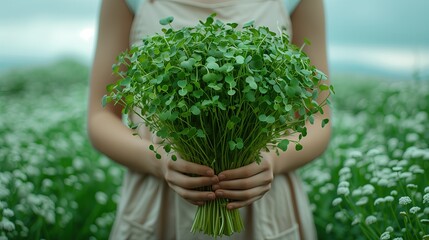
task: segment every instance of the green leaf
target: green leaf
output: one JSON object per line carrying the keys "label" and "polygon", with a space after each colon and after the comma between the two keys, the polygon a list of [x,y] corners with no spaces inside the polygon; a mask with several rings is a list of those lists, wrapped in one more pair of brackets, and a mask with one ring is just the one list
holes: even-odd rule
{"label": "green leaf", "polygon": [[207,58],[206,61],[208,63],[214,62],[212,63],[216,62],[216,58],[215,58],[211,56]]}
{"label": "green leaf", "polygon": [[150,145],[149,148],[151,151],[154,151],[154,145]]}
{"label": "green leaf", "polygon": [[164,148],[164,149],[168,154],[171,150],[171,145],[170,144],[166,144],[163,148]]}
{"label": "green leaf", "polygon": [[244,62],[244,57],[240,55],[238,56],[236,56],[235,59],[237,64],[243,64]]}
{"label": "green leaf", "polygon": [[178,92],[180,96],[185,96],[186,95],[188,91],[185,89],[180,89]]}
{"label": "green leaf", "polygon": [[319,87],[319,89],[323,91],[328,90],[329,90],[329,86],[325,84],[321,84]]}
{"label": "green leaf", "polygon": [[219,69],[219,65],[215,62],[210,62],[206,65],[207,67],[207,68],[215,70]]}
{"label": "green leaf", "polygon": [[242,149],[244,146],[243,139],[241,138],[237,138],[236,141],[236,148],[238,149]]}
{"label": "green leaf", "polygon": [[270,115],[269,117],[268,115],[265,121],[270,124],[274,123],[275,121],[275,117],[274,117]]}
{"label": "green leaf", "polygon": [[167,130],[163,128],[156,132],[156,135],[161,138],[167,138],[168,136],[168,132]]}
{"label": "green leaf", "polygon": [[314,116],[312,115],[310,115],[309,118],[308,118],[310,123],[313,124],[314,124]]}
{"label": "green leaf", "polygon": [[199,129],[198,128],[196,135],[197,137],[201,138],[205,138],[206,136],[203,130]]}
{"label": "green leaf", "polygon": [[295,150],[298,151],[302,150],[303,148],[304,147],[300,144],[298,142],[295,146]]}
{"label": "green leaf", "polygon": [[201,112],[199,108],[195,105],[194,105],[190,108],[190,112],[191,111],[193,115],[199,115]]}
{"label": "green leaf", "polygon": [[254,77],[250,76],[248,77],[247,77],[245,81],[249,84],[250,88],[255,89],[257,89],[257,85],[255,81]]}
{"label": "green leaf", "polygon": [[230,150],[234,150],[236,147],[236,143],[232,140],[228,141],[228,142]]}
{"label": "green leaf", "polygon": [[227,123],[227,128],[230,130],[234,128],[235,124],[233,121],[229,120]]}
{"label": "green leaf", "polygon": [[197,90],[192,92],[192,94],[194,97],[199,98],[204,95],[204,91],[200,89]]}
{"label": "green leaf", "polygon": [[322,128],[326,126],[325,125],[329,123],[329,119],[323,119],[321,124]]}
{"label": "green leaf", "polygon": [[178,86],[182,88],[185,88],[187,84],[187,80],[179,80],[177,83]]}
{"label": "green leaf", "polygon": [[171,158],[174,162],[175,161],[177,160],[177,156],[176,155],[172,155]]}
{"label": "green leaf", "polygon": [[232,96],[237,92],[233,89],[229,89],[231,90],[228,90],[227,94],[228,92],[228,95]]}
{"label": "green leaf", "polygon": [[218,75],[219,74],[212,73],[208,73],[204,75],[203,76],[203,80],[207,82],[210,82],[217,81],[221,78],[223,77]]}
{"label": "green leaf", "polygon": [[165,18],[164,18],[159,21],[160,24],[163,25],[167,25],[173,22],[174,18],[175,17],[170,16]]}
{"label": "green leaf", "polygon": [[254,24],[254,20],[247,22],[243,24],[243,28],[248,28],[253,26]]}
{"label": "green leaf", "polygon": [[281,149],[282,151],[286,151],[290,142],[288,141],[290,140],[284,139],[280,141],[277,145],[277,147]]}
{"label": "green leaf", "polygon": [[104,107],[111,101],[111,97],[106,95],[104,95],[102,99],[102,106]]}

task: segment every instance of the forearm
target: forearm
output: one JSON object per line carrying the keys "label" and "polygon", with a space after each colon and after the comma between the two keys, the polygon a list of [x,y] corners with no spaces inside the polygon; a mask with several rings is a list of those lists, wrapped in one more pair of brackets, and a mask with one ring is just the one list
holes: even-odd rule
{"label": "forearm", "polygon": [[133,136],[132,130],[125,126],[120,119],[113,114],[107,111],[103,111],[91,116],[88,121],[88,132],[91,142],[96,149],[116,162],[134,171],[142,173],[151,174],[158,177],[162,177],[162,160],[156,159],[154,153],[148,148],[152,143],[148,139],[137,136]]}
{"label": "forearm", "polygon": [[[307,123],[307,136],[301,139],[300,143],[303,147],[303,149],[299,151],[295,150],[295,144],[291,141],[286,151],[279,150],[279,155],[277,155],[275,151],[271,150],[268,157],[273,160],[274,170],[274,174],[281,174],[289,172],[297,169],[301,167],[310,162],[319,156],[325,151],[328,146],[330,138],[331,132],[331,124],[329,123],[324,126],[324,128],[321,127],[321,122],[329,113],[329,109],[325,108],[328,112],[323,116],[317,116],[315,119],[314,124]],[[291,136],[287,139],[298,140],[297,136]]]}

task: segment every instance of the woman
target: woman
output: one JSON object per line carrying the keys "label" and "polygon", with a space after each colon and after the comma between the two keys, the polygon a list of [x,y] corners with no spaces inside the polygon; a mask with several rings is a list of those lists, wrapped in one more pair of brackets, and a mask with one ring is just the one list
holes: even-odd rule
{"label": "woman", "polygon": [[[330,134],[330,125],[321,128],[321,119],[329,118],[330,110],[325,106],[324,115],[316,118],[314,125],[308,124],[308,134],[300,143],[305,147],[300,151],[295,151],[293,146],[278,156],[273,152],[263,152],[261,164],[254,164],[220,173],[215,176],[213,169],[180,159],[173,161],[164,154],[161,160],[156,159],[148,146],[152,144],[153,138],[149,131],[143,128],[139,132],[140,138],[133,136],[132,131],[123,124],[120,106],[109,105],[103,108],[101,101],[106,85],[116,80],[111,71],[111,67],[117,55],[140,41],[143,36],[160,31],[159,19],[169,16],[175,16],[173,24],[175,28],[197,24],[198,20],[204,20],[210,13],[217,12],[217,18],[225,22],[243,23],[255,19],[255,25],[266,25],[276,32],[279,27],[288,31],[294,44],[301,46],[306,38],[312,42],[312,46],[306,46],[305,50],[315,66],[324,72],[328,72],[326,54],[323,2],[319,0],[302,0],[293,11],[287,9],[282,0],[148,0],[138,5],[134,11],[125,1],[111,1],[105,0],[102,4],[100,16],[97,45],[91,78],[88,124],[88,134],[95,148],[118,163],[127,168],[121,194],[116,220],[111,233],[111,239],[202,239],[207,236],[189,233],[197,204],[198,206],[216,198],[228,198],[234,200],[227,205],[229,209],[240,209],[245,223],[245,231],[232,235],[232,239],[317,239],[308,200],[299,180],[295,175],[294,171],[322,154],[328,145]],[[213,192],[203,192],[192,190],[202,186],[212,186]],[[322,100],[327,95],[320,95]],[[188,177],[192,174],[198,177]]]}

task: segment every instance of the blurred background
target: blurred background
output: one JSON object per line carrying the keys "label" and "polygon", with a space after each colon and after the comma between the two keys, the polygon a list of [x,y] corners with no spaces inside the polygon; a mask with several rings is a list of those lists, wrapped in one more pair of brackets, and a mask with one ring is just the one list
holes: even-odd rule
{"label": "blurred background", "polygon": [[[429,137],[429,13],[429,0],[325,0],[330,75],[337,93],[332,97],[333,120],[333,134],[329,148],[323,155],[298,171],[309,195],[319,239],[429,239]],[[94,150],[88,140],[86,132],[86,110],[89,72],[94,52],[98,14],[101,0],[44,0],[32,1],[16,0],[2,2],[0,9],[0,240],[13,239],[107,239],[114,219],[124,169]]]}
{"label": "blurred background", "polygon": [[[375,1],[367,0],[358,1],[346,0],[325,0],[330,67],[333,74],[340,73],[367,74],[392,78],[428,77],[429,73],[429,31],[427,27],[429,16],[426,12],[429,7],[429,2],[424,0],[379,0]],[[94,43],[96,36],[96,29],[100,0],[84,1],[86,0],[66,1],[45,0],[37,1],[20,1],[8,1],[0,10],[0,71],[19,67],[51,62],[64,57],[74,58],[88,65],[92,61],[94,50]]]}

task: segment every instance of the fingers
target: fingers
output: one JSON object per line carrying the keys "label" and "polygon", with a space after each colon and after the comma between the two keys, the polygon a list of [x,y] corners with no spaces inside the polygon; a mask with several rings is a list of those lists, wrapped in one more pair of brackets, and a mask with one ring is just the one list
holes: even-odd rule
{"label": "fingers", "polygon": [[165,179],[169,184],[176,185],[182,188],[189,189],[195,189],[200,187],[209,186],[213,185],[218,183],[218,178],[215,176],[210,177],[202,176],[200,177],[196,176],[194,177],[186,175],[184,173],[172,170],[166,172],[164,177]]}
{"label": "fingers", "polygon": [[171,161],[171,160],[167,163],[167,167],[176,171],[188,174],[194,174],[202,176],[214,176],[214,170],[210,167],[186,161],[180,158],[175,161]]}
{"label": "fingers", "polygon": [[207,201],[214,200],[216,197],[214,193],[215,192],[205,191],[191,190],[182,188],[177,186],[178,185],[171,185],[172,189],[180,196],[184,199],[191,203],[195,205],[202,205]]}
{"label": "fingers", "polygon": [[214,175],[214,171],[209,167],[190,162],[184,160],[179,158],[175,161],[168,160],[166,163],[166,170],[164,173],[164,178],[167,182],[170,187],[180,196],[192,204],[197,205],[203,205],[207,201],[216,199],[215,193],[211,191],[200,191],[195,189],[203,187],[210,186],[219,182],[218,177]]}
{"label": "fingers", "polygon": [[242,201],[237,201],[231,202],[227,204],[227,208],[231,210],[241,208],[247,206],[260,199],[261,197],[262,199],[262,195],[261,195],[250,199]]}
{"label": "fingers", "polygon": [[269,169],[269,167],[266,163],[266,161],[261,161],[259,164],[255,162],[252,163],[243,167],[238,168],[224,171],[220,173],[219,174],[218,176],[220,181],[248,178],[257,174],[261,172],[265,171]]}
{"label": "fingers", "polygon": [[227,208],[232,209],[244,207],[263,197],[271,188],[271,184],[274,178],[272,166],[271,162],[264,160],[262,160],[260,164],[254,163],[248,165],[240,168],[224,171],[219,174],[219,183],[212,186],[212,188],[215,192],[217,198],[225,198],[233,200],[232,202],[228,203]]}

